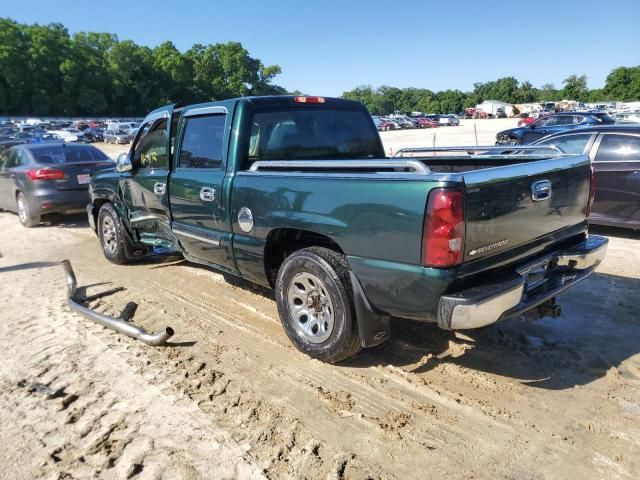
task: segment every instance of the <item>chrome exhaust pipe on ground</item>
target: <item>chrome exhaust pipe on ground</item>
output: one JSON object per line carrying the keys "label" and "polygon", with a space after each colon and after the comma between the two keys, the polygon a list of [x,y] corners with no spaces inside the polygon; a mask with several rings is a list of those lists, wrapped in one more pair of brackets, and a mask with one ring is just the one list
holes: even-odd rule
{"label": "chrome exhaust pipe on ground", "polygon": [[77,283],[75,274],[68,259],[61,262],[65,274],[68,292],[67,297],[68,304],[73,310],[98,324],[116,331],[133,338],[137,339],[150,346],[157,346],[165,344],[168,339],[174,335],[174,330],[170,327],[166,327],[163,331],[156,333],[148,333],[142,328],[128,322],[122,315],[118,318],[105,315],[90,309],[81,304],[76,297]]}

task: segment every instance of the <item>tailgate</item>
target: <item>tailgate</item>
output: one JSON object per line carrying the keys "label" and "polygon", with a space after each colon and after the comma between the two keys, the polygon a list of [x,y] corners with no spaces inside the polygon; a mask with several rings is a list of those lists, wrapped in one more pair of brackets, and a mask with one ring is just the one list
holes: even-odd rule
{"label": "tailgate", "polygon": [[533,162],[490,168],[464,173],[464,180],[466,189],[465,210],[466,221],[465,258],[467,262],[499,253],[524,245],[551,233],[585,222],[590,186],[590,162],[588,157],[580,155],[560,157]]}

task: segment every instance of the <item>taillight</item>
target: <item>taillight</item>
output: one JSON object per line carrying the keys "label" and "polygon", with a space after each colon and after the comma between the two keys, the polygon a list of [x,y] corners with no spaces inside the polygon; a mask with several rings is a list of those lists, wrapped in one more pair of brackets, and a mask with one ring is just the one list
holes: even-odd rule
{"label": "taillight", "polygon": [[465,225],[464,220],[464,191],[460,189],[439,188],[431,191],[428,198],[423,233],[422,256],[422,262],[424,266],[433,267],[450,267],[462,263],[464,250]]}
{"label": "taillight", "polygon": [[28,170],[26,173],[30,180],[59,180],[64,178],[65,174],[61,170],[53,169],[37,169],[35,170]]}
{"label": "taillight", "polygon": [[293,100],[297,103],[319,104],[325,103],[325,98],[323,97],[311,96],[295,96]]}
{"label": "taillight", "polygon": [[589,198],[587,208],[586,216],[589,217],[591,213],[595,197],[595,173],[593,165],[591,165],[590,170],[590,183]]}

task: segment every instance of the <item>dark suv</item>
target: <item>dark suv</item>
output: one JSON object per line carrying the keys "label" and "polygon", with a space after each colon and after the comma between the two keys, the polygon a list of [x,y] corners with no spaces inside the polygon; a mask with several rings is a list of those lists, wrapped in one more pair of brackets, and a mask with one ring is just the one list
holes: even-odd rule
{"label": "dark suv", "polygon": [[549,115],[538,119],[528,125],[499,132],[496,136],[496,145],[510,145],[529,144],[545,136],[579,127],[599,125],[615,124],[615,119],[605,112],[564,112]]}

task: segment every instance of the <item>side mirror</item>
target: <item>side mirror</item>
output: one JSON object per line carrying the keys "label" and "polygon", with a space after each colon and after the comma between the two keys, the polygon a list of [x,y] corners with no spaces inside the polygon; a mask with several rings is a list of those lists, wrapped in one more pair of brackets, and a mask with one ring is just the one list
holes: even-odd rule
{"label": "side mirror", "polygon": [[116,170],[121,173],[131,171],[133,167],[132,164],[131,159],[128,153],[123,153],[118,156],[116,163]]}

